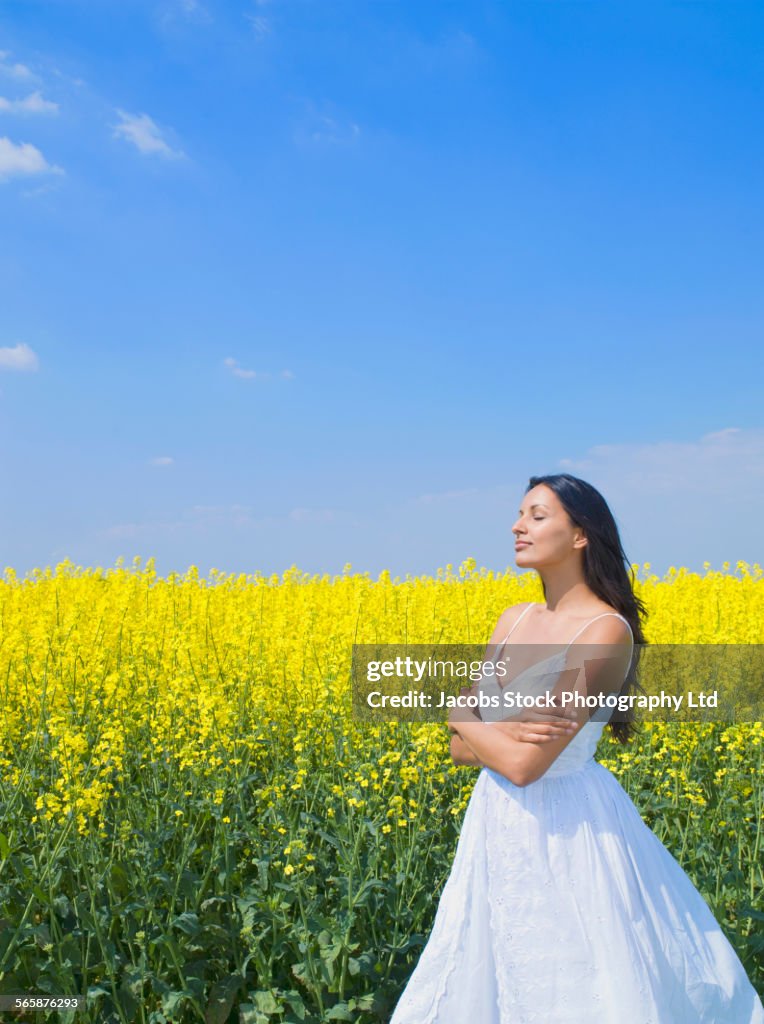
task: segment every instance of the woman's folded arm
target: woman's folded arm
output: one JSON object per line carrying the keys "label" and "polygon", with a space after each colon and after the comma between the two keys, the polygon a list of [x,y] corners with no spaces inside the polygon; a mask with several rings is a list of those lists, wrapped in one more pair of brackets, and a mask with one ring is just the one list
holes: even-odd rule
{"label": "woman's folded arm", "polygon": [[455,765],[465,765],[482,766],[482,762],[477,757],[473,751],[457,733],[451,733],[450,751],[452,759]]}

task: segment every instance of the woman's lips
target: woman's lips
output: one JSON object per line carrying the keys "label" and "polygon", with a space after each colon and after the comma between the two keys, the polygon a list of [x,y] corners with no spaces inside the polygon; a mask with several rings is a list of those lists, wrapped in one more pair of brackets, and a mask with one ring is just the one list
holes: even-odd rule
{"label": "woman's lips", "polygon": [[524,547],[531,546],[531,542],[518,542],[514,545],[516,550]]}

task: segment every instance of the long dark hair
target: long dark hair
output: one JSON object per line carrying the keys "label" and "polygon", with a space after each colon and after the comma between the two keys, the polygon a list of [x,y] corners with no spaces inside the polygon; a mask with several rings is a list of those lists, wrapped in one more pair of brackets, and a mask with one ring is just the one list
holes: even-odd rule
{"label": "long dark hair", "polygon": [[[636,678],[641,646],[646,643],[640,620],[647,617],[646,606],[633,590],[634,573],[624,551],[617,526],[609,507],[599,491],[587,482],[569,474],[554,474],[531,477],[526,493],[541,483],[553,490],[574,525],[582,528],[588,541],[583,550],[583,569],[586,584],[596,595],[623,615],[631,627],[634,639],[634,651],[629,669],[619,695],[627,695],[638,690],[645,691]],[[635,726],[633,709],[629,708],[622,716],[623,720],[608,723],[614,737],[624,745],[639,731]],[[542,577],[542,590],[547,597]]]}

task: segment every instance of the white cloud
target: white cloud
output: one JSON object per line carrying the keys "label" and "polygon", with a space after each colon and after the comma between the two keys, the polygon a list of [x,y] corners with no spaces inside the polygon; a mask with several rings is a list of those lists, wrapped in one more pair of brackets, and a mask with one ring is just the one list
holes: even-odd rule
{"label": "white cloud", "polygon": [[361,136],[361,128],[357,123],[334,109],[319,109],[311,99],[301,99],[304,113],[295,130],[294,139],[296,143],[309,146],[327,145],[346,146],[354,145]]}
{"label": "white cloud", "polygon": [[310,134],[310,140],[317,143],[338,144],[350,144],[356,141],[360,134],[360,126],[353,122],[341,123],[334,118],[324,115],[317,115],[316,123]]}
{"label": "white cloud", "polygon": [[31,199],[45,194],[52,191],[56,191],[60,186],[60,181],[53,182],[49,182],[43,185],[38,186],[34,188],[22,190],[21,194],[23,198]]}
{"label": "white cloud", "polygon": [[622,528],[625,550],[632,561],[649,561],[653,566],[694,565],[698,570],[705,559],[718,567],[724,561],[762,561],[759,524],[764,514],[764,429],[729,426],[686,441],[662,440],[646,443],[596,445],[580,459],[561,459],[560,467],[591,482],[605,496]]}
{"label": "white cloud", "polygon": [[245,13],[244,17],[250,24],[255,35],[261,39],[271,33],[271,25],[269,19],[261,15],[257,15],[249,13]]}
{"label": "white cloud", "polygon": [[640,489],[643,494],[665,493],[703,495],[720,495],[738,487],[746,490],[764,481],[764,430],[729,427],[708,433],[694,441],[682,442],[667,440],[644,444],[616,444],[598,445],[590,448],[583,459],[560,459],[560,466],[575,473],[581,471],[607,478],[611,486]]}
{"label": "white cloud", "polygon": [[[261,371],[256,371],[240,367],[235,359],[231,357],[227,357],[223,362],[234,376],[244,379],[271,379],[274,375],[269,372]],[[290,369],[284,369],[277,375],[284,379],[294,379],[295,375]]]}
{"label": "white cloud", "polygon": [[162,467],[171,465],[174,463],[174,459],[169,456],[156,456],[151,459],[150,462],[151,465]]}
{"label": "white cloud", "polygon": [[270,5],[270,0],[253,0],[253,5],[255,8],[255,12],[245,12],[243,16],[250,25],[254,34],[261,40],[272,32],[272,20],[263,13],[265,8]]}
{"label": "white cloud", "polygon": [[13,177],[47,173],[64,174],[63,168],[48,163],[39,149],[30,143],[24,143],[16,144],[7,137],[0,137],[0,181],[7,180]]}
{"label": "white cloud", "polygon": [[[231,357],[229,357],[224,360],[224,365],[231,371],[233,375],[243,379],[253,379],[258,375],[255,371],[246,369],[239,367],[236,360]],[[259,376],[263,376],[261,373]]]}
{"label": "white cloud", "polygon": [[35,91],[23,99],[11,100],[0,96],[0,113],[23,114],[49,114],[58,113],[59,107],[57,103],[44,99],[39,91]]}
{"label": "white cloud", "polygon": [[84,79],[78,77],[74,77],[56,67],[51,68],[53,74],[79,89],[87,84]]}
{"label": "white cloud", "polygon": [[160,129],[150,116],[145,114],[135,115],[119,109],[116,111],[122,120],[120,124],[112,127],[114,137],[127,139],[143,154],[155,154],[170,159],[180,158],[184,156],[182,151],[171,148],[163,137]]}
{"label": "white cloud", "polygon": [[13,79],[24,81],[35,80],[37,77],[28,67],[18,62],[12,63],[9,61],[10,55],[10,51],[0,51],[0,74]]}
{"label": "white cloud", "polygon": [[39,360],[35,352],[27,344],[19,343],[14,346],[0,348],[0,369],[27,372],[33,372],[39,369]]}

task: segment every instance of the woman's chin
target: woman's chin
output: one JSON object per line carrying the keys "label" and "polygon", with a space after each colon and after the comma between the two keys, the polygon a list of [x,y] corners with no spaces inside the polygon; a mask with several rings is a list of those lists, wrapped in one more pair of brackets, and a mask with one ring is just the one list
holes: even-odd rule
{"label": "woman's chin", "polygon": [[516,564],[525,566],[532,565],[533,560],[533,556],[529,553],[527,549],[521,549],[515,552],[515,560]]}

